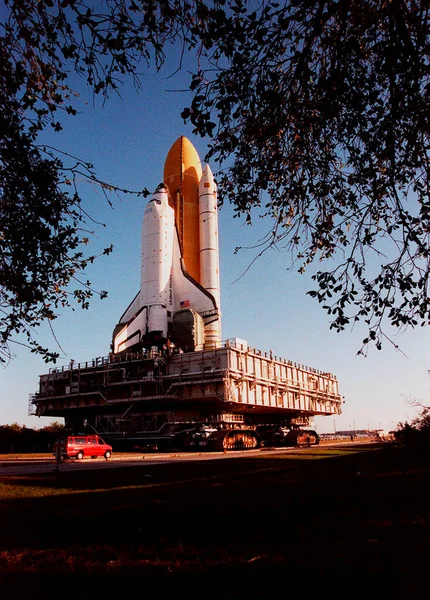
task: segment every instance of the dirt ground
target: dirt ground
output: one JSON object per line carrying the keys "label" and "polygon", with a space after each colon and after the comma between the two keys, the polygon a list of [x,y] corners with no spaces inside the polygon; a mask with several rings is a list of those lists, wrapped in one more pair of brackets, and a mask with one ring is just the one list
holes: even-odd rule
{"label": "dirt ground", "polygon": [[159,596],[198,598],[217,597],[287,597],[292,593],[308,599],[316,595],[397,598],[428,595],[428,568],[430,544],[429,456],[414,455],[393,445],[362,445],[335,457],[331,448],[305,449],[296,456],[279,455],[182,464],[146,466],[102,471],[73,472],[23,477],[0,477],[0,483],[31,488],[35,486],[51,490],[46,497],[0,499],[0,590],[13,590],[15,598],[56,597],[92,597],[95,590],[107,598],[139,591],[139,596],[154,592]]}

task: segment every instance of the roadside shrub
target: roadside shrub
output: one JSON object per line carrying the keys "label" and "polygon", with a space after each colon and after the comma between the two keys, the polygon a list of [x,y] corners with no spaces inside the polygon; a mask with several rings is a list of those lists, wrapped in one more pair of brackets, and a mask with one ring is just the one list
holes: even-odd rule
{"label": "roadside shrub", "polygon": [[395,435],[396,441],[397,441],[409,447],[417,450],[430,452],[430,406],[421,406],[420,414],[410,422],[400,423]]}

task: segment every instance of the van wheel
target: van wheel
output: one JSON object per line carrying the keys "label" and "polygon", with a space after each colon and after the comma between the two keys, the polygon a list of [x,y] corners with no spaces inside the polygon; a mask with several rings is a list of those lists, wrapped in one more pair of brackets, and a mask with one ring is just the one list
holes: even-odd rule
{"label": "van wheel", "polygon": [[79,451],[76,456],[77,459],[80,460],[84,457],[84,453],[81,451]]}
{"label": "van wheel", "polygon": [[112,451],[107,450],[109,451],[106,451],[104,455],[105,459],[109,459],[110,458],[112,453],[110,452]]}

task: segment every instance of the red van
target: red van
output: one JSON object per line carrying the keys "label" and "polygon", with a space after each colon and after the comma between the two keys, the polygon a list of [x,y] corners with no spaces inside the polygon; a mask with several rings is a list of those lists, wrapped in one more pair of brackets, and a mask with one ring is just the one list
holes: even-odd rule
{"label": "red van", "polygon": [[112,447],[105,442],[99,435],[75,435],[62,438],[57,441],[54,446],[54,455],[56,455],[56,448],[60,449],[62,458],[75,458],[80,460],[85,457],[90,457],[94,459],[102,456],[106,459],[109,459],[112,455]]}

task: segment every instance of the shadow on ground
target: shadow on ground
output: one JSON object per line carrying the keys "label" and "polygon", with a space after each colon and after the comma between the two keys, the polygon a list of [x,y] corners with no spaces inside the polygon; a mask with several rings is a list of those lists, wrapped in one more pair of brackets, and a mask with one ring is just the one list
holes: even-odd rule
{"label": "shadow on ground", "polygon": [[84,594],[89,585],[112,596],[117,587],[123,591],[136,584],[142,591],[161,588],[179,593],[190,591],[190,598],[217,595],[216,590],[221,588],[223,598],[244,594],[248,597],[259,597],[273,587],[286,596],[295,590],[305,597],[347,585],[354,598],[357,590],[380,590],[383,595],[418,592],[425,585],[429,545],[429,505],[426,491],[429,483],[429,463],[424,457],[409,454],[400,448],[363,446],[360,453],[346,451],[338,457],[327,451],[324,459],[313,457],[313,449],[294,457],[278,455],[184,464],[146,466],[95,472],[49,474],[45,476],[1,479],[17,486],[40,486],[54,491],[54,495],[38,498],[1,501],[0,578],[6,587],[13,586],[19,598],[19,586],[30,585],[32,590],[57,580],[67,595],[68,585],[78,586]]}

